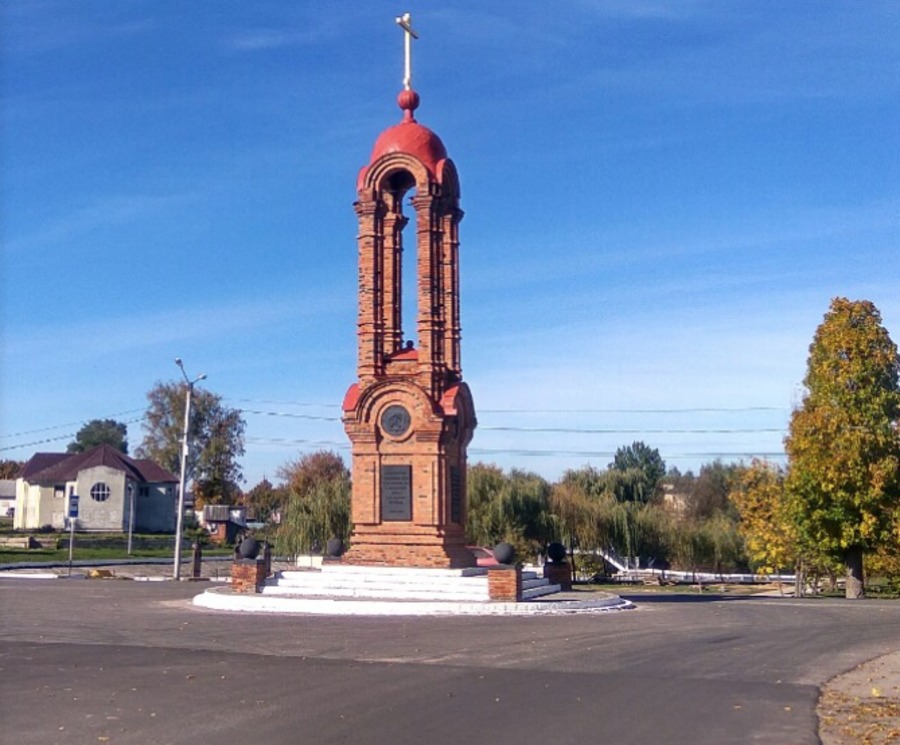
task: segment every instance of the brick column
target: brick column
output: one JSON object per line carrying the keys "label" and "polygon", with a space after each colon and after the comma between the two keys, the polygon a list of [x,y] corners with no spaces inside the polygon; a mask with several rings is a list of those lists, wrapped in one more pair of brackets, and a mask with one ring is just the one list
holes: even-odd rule
{"label": "brick column", "polygon": [[231,576],[231,586],[234,591],[248,593],[259,593],[265,581],[266,575],[266,565],[264,560],[248,559],[241,559],[233,562]]}
{"label": "brick column", "polygon": [[570,591],[572,588],[572,578],[571,567],[568,562],[546,562],[543,568],[544,578],[549,580],[550,584],[556,584],[560,585],[562,591]]}
{"label": "brick column", "polygon": [[488,574],[489,597],[492,602],[518,602],[522,600],[522,567],[505,565],[497,567],[489,567]]}

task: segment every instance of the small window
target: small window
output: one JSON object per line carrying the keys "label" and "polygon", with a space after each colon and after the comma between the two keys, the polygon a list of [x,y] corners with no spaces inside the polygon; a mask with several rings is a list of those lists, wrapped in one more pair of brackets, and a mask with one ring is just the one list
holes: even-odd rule
{"label": "small window", "polygon": [[54,498],[62,499],[65,495],[65,485],[55,485],[54,488]]}
{"label": "small window", "polygon": [[145,485],[140,485],[138,491],[139,497],[149,497],[150,492],[149,491],[149,486]]}
{"label": "small window", "polygon": [[98,482],[91,487],[90,493],[92,500],[99,502],[105,502],[110,496],[110,488],[105,482]]}

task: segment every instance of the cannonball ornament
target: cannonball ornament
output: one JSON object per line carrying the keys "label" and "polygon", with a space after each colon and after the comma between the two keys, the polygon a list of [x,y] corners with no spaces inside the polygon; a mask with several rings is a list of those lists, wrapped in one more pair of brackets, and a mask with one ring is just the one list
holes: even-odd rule
{"label": "cannonball ornament", "polygon": [[512,564],[515,558],[515,550],[513,546],[506,542],[501,542],[496,545],[493,550],[495,559],[502,565]]}
{"label": "cannonball ornament", "polygon": [[239,550],[240,556],[244,559],[254,559],[258,556],[260,549],[258,542],[252,537],[247,537],[239,544]]}
{"label": "cannonball ornament", "polygon": [[335,558],[340,557],[344,551],[344,545],[342,539],[335,537],[331,537],[326,544],[326,556]]}
{"label": "cannonball ornament", "polygon": [[550,560],[555,563],[559,563],[564,561],[566,557],[566,547],[561,543],[556,542],[549,544],[547,550],[547,555]]}

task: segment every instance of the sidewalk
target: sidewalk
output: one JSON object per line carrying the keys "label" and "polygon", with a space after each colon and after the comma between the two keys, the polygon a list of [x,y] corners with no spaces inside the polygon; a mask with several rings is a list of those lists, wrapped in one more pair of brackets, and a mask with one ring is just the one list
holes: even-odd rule
{"label": "sidewalk", "polygon": [[823,745],[897,745],[900,741],[900,651],[895,651],[870,661],[830,681],[824,686],[818,707],[820,723],[820,735]]}
{"label": "sidewalk", "polygon": [[[172,579],[174,563],[172,559],[147,561],[131,560],[127,563],[116,561],[93,561],[87,560],[73,562],[72,576],[85,577],[92,569],[104,573],[109,572],[112,579],[155,580],[160,581]],[[66,578],[68,574],[67,564],[49,566],[34,565],[23,567],[9,565],[0,572],[0,577],[47,578],[57,577]],[[231,557],[212,557],[203,561],[201,565],[201,579],[223,582],[230,578],[232,562]],[[292,562],[272,560],[272,572],[276,571],[296,568]],[[192,575],[192,565],[190,561],[183,561],[181,567],[181,579],[190,579]]]}

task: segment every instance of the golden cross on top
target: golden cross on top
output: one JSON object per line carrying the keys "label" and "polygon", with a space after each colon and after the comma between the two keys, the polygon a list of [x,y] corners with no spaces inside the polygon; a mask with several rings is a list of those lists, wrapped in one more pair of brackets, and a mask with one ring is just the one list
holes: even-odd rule
{"label": "golden cross on top", "polygon": [[411,16],[408,12],[394,20],[404,31],[404,41],[405,61],[403,85],[405,90],[411,90],[411,40],[419,38],[416,32],[411,28]]}

